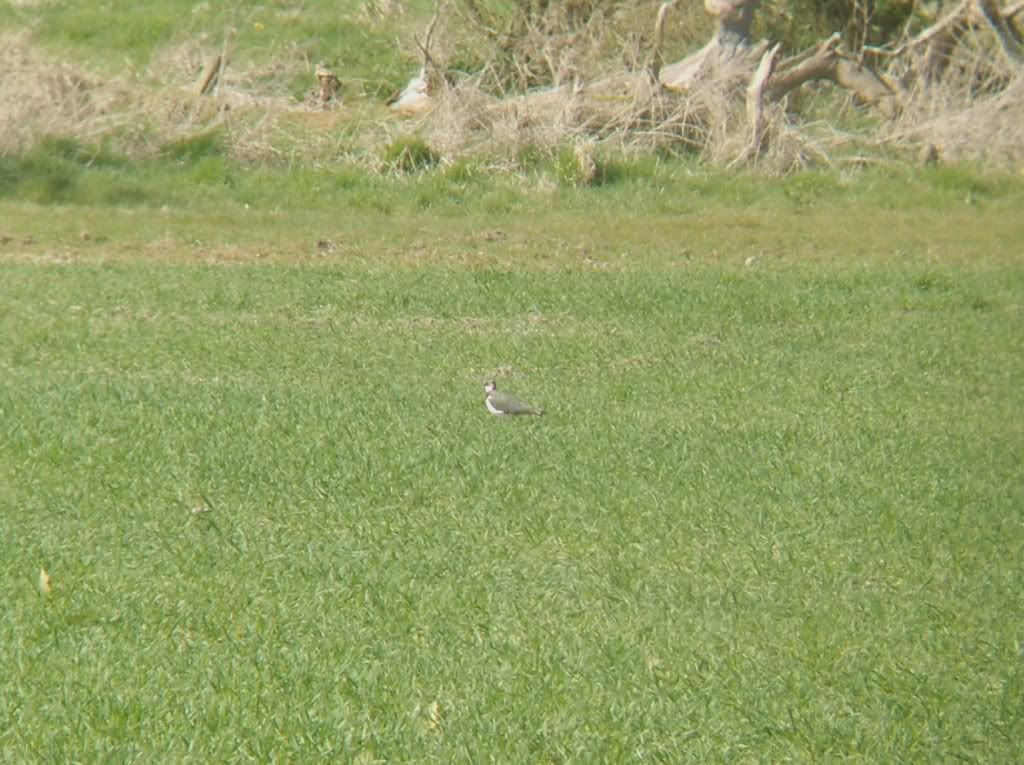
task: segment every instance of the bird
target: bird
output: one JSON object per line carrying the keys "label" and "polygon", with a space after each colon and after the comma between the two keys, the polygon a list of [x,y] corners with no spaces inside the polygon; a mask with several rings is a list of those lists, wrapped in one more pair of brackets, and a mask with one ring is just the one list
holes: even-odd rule
{"label": "bird", "polygon": [[495,416],[514,415],[532,415],[539,416],[544,414],[543,410],[537,409],[527,404],[510,394],[498,391],[494,380],[488,380],[483,387],[486,393],[485,402],[488,411]]}

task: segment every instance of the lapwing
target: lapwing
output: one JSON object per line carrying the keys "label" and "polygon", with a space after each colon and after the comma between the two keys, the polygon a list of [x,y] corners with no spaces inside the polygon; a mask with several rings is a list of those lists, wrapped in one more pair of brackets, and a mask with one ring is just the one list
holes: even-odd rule
{"label": "lapwing", "polygon": [[543,410],[536,409],[508,393],[499,392],[494,381],[490,380],[485,383],[484,388],[486,393],[485,402],[488,411],[495,416],[514,415],[543,415]]}

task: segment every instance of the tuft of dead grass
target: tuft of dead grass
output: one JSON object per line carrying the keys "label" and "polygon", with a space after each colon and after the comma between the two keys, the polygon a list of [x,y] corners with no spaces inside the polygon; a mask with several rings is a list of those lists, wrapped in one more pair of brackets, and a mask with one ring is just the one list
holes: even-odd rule
{"label": "tuft of dead grass", "polygon": [[[512,169],[522,154],[537,151],[553,157],[565,147],[586,147],[586,157],[576,160],[581,178],[595,176],[590,166],[594,154],[610,151],[628,157],[650,152],[692,155],[716,164],[726,164],[742,153],[749,139],[741,82],[711,80],[682,95],[655,86],[645,74],[618,74],[581,87],[566,86],[502,98],[491,96],[476,80],[466,80],[440,93],[432,112],[407,128],[427,134],[429,142],[449,159],[465,156],[485,156]],[[780,173],[828,159],[830,133],[823,140],[819,126],[808,132],[781,106],[767,110],[769,142],[759,161],[763,171]]]}
{"label": "tuft of dead grass", "polygon": [[29,44],[26,32],[0,34],[0,70],[5,74],[0,80],[0,153],[15,153],[31,147],[43,135],[60,134],[94,141],[118,127],[125,118],[124,113],[129,94],[118,84],[104,83],[81,69],[46,56]]}
{"label": "tuft of dead grass", "polygon": [[[0,35],[0,103],[0,153],[15,154],[29,149],[46,136],[70,137],[86,145],[105,143],[130,157],[151,156],[172,143],[217,130],[226,154],[238,160],[255,162],[269,159],[350,160],[350,147],[339,139],[337,127],[352,115],[346,112],[330,111],[284,96],[289,72],[282,63],[244,69],[229,63],[222,73],[214,95],[197,98],[194,93],[195,77],[209,57],[229,47],[217,35],[201,35],[157,55],[146,72],[127,72],[117,77],[104,77],[68,61],[57,60],[32,43],[27,31]],[[311,88],[315,64],[309,62]]]}
{"label": "tuft of dead grass", "polygon": [[[973,32],[959,37],[954,48],[949,53],[949,63],[939,81],[928,83],[915,81],[904,92],[904,112],[882,134],[881,140],[884,144],[909,147],[934,146],[941,161],[980,161],[988,165],[1003,168],[1024,167],[1024,71],[1007,63],[991,37]],[[907,77],[906,64],[898,62],[891,67],[890,76],[893,80]]]}
{"label": "tuft of dead grass", "polygon": [[1024,168],[1024,78],[1017,77],[1004,91],[983,98],[957,101],[944,94],[940,96],[920,96],[912,102],[911,107],[885,137],[887,143],[899,145],[933,145],[941,161],[979,161],[987,165]]}

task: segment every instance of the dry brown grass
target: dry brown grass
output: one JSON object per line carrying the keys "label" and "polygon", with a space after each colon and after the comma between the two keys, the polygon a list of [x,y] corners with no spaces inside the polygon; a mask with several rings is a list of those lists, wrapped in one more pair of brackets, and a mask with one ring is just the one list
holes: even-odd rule
{"label": "dry brown grass", "polygon": [[[923,85],[916,80],[904,92],[903,114],[882,133],[881,141],[888,145],[907,146],[933,145],[943,161],[980,161],[991,166],[1024,168],[1024,72],[1008,63],[998,50],[993,39],[982,31],[975,31],[961,36],[951,54],[951,63],[939,82]],[[908,62],[896,61],[891,68],[890,77],[895,80],[907,77]]]}
{"label": "dry brown grass", "polygon": [[187,105],[182,98],[174,98],[175,89],[146,89],[131,77],[103,78],[67,61],[56,60],[31,44],[26,33],[12,33],[0,37],[0,65],[6,76],[0,80],[0,152],[15,153],[29,148],[43,136],[53,135],[74,138],[88,144],[115,139],[119,149],[131,154],[143,153],[155,145],[210,125],[217,117],[205,104]]}
{"label": "dry brown grass", "polygon": [[[27,33],[6,33],[0,37],[0,153],[20,153],[48,134],[72,137],[90,145],[106,141],[130,156],[149,156],[171,142],[217,129],[229,154],[247,163],[271,159],[317,162],[347,162],[382,171],[381,147],[406,133],[421,133],[446,162],[465,156],[485,158],[492,167],[516,170],[523,152],[539,150],[553,155],[567,146],[588,146],[588,157],[607,151],[688,153],[716,164],[730,164],[745,156],[750,129],[744,103],[746,82],[737,78],[706,79],[682,95],[654,85],[646,69],[651,61],[651,7],[627,2],[613,12],[596,14],[583,22],[547,17],[498,51],[481,35],[473,36],[456,15],[435,39],[431,55],[441,70],[467,50],[492,57],[475,73],[437,88],[429,115],[402,120],[370,100],[351,101],[331,111],[285,96],[296,65],[309,69],[311,90],[316,63],[288,50],[257,67],[226,66],[212,98],[194,96],[195,75],[212,55],[231,52],[231,29],[202,33],[155,56],[148,70],[104,78],[70,62],[55,60],[32,45]],[[960,37],[952,65],[939,83],[922,88],[907,78],[907,59],[896,59],[887,74],[890,82],[912,83],[902,91],[903,111],[895,121],[880,124],[853,113],[858,107],[817,119],[806,116],[801,93],[766,109],[767,142],[755,161],[764,172],[780,173],[811,164],[830,164],[846,157],[905,147],[913,157],[921,145],[935,145],[942,160],[979,160],[994,165],[1019,167],[1024,160],[1024,93],[1021,73],[1008,66],[990,37],[983,30]],[[665,45],[665,57],[678,57],[708,33],[708,18],[699,9],[685,6]],[[393,14],[394,2],[366,3],[366,13]],[[830,86],[805,88],[807,92],[826,92]]]}
{"label": "dry brown grass", "polygon": [[947,91],[937,94],[923,94],[916,97],[900,120],[892,126],[885,139],[889,144],[904,145],[932,144],[936,149],[940,158],[946,161],[979,161],[987,165],[1024,168],[1024,78],[1018,77],[1002,91],[988,96],[957,100]]}
{"label": "dry brown grass", "polygon": [[[597,14],[588,24],[561,35],[524,34],[511,51],[501,50],[501,63],[487,62],[480,76],[463,80],[438,94],[433,113],[409,129],[421,130],[448,158],[471,152],[514,156],[527,146],[551,150],[588,141],[626,151],[670,150],[694,153],[711,162],[729,164],[744,156],[751,129],[744,108],[746,82],[729,76],[705,79],[683,95],[655,87],[642,69],[651,60],[642,47],[651,40],[627,38],[612,20]],[[952,61],[941,80],[925,88],[906,76],[911,67],[908,55],[894,60],[886,78],[900,91],[903,109],[892,123],[872,118],[850,99],[837,111],[844,98],[830,84],[805,86],[803,90],[825,95],[833,106],[828,117],[807,117],[801,109],[805,96],[795,92],[782,104],[766,108],[767,146],[755,159],[762,171],[783,172],[810,164],[864,163],[896,146],[916,158],[922,146],[935,145],[941,160],[979,160],[998,167],[1019,166],[1024,158],[1024,102],[1020,71],[1007,63],[991,34],[978,28],[959,37]],[[546,80],[547,88],[523,91],[521,85]],[[643,20],[635,7],[630,22],[638,29]],[[565,30],[569,25],[547,19],[547,27]],[[608,53],[611,40],[621,46],[620,56]],[[547,62],[547,71],[538,71],[537,61]]]}
{"label": "dry brown grass", "polygon": [[[270,158],[345,159],[350,149],[339,144],[336,127],[352,117],[352,110],[327,110],[280,95],[287,72],[282,64],[245,69],[229,64],[223,72],[213,96],[195,97],[195,76],[207,59],[225,47],[221,38],[201,36],[158,55],[146,72],[126,71],[122,76],[104,77],[72,62],[57,60],[32,44],[26,32],[0,35],[0,101],[0,153],[14,154],[30,148],[46,135],[73,138],[87,145],[105,142],[131,157],[149,156],[172,142],[217,129],[229,154],[242,161],[257,161]],[[311,84],[314,64],[309,62]]]}
{"label": "dry brown grass", "polygon": [[[744,105],[744,84],[736,81],[707,81],[687,94],[674,93],[655,86],[645,72],[623,74],[619,72],[587,85],[565,85],[544,91],[501,97],[489,95],[477,80],[466,80],[440,93],[432,112],[405,129],[424,133],[431,145],[450,158],[467,155],[485,156],[513,168],[523,152],[538,150],[552,154],[565,147],[585,145],[627,156],[648,152],[693,154],[715,164],[726,164],[742,154],[749,140],[749,126]],[[844,142],[815,124],[809,130],[779,105],[767,110],[769,142],[757,161],[764,172],[786,172],[800,166],[828,161],[829,147]]]}
{"label": "dry brown grass", "polygon": [[116,128],[126,119],[125,108],[130,99],[126,89],[115,84],[105,83],[69,64],[51,59],[29,45],[26,33],[7,33],[0,36],[0,70],[5,74],[0,80],[0,152],[11,153],[23,150],[34,144],[41,135],[53,134],[72,135],[88,141],[94,141]]}
{"label": "dry brown grass", "polygon": [[[453,51],[473,50],[477,56],[489,56],[477,74],[438,89],[431,114],[405,126],[405,130],[425,133],[430,143],[449,159],[471,154],[510,164],[525,150],[555,152],[567,146],[592,145],[627,153],[656,151],[694,154],[714,163],[729,162],[741,153],[749,139],[744,102],[745,81],[732,77],[705,80],[684,95],[656,86],[647,70],[653,60],[654,17],[649,4],[624,3],[613,13],[594,13],[584,24],[562,16],[572,12],[572,4],[552,4],[539,17],[525,24],[517,38],[497,40],[478,30],[474,37],[472,19],[455,30],[445,29],[432,50],[433,63],[444,68]],[[800,131],[798,124],[782,108],[769,111],[770,148],[759,157],[762,167],[781,172],[824,156],[825,148]],[[700,6],[681,6],[663,44],[665,56],[677,55],[705,40],[714,24]]]}
{"label": "dry brown grass", "polygon": [[[707,94],[684,100],[653,87],[645,68],[651,64],[653,29],[649,3],[589,4],[597,10],[581,18],[576,4],[551,4],[538,16],[524,19],[515,35],[497,38],[468,14],[459,14],[457,2],[455,12],[441,20],[449,22],[431,48],[432,63],[444,70],[452,59],[475,58],[482,61],[478,73],[437,88],[430,114],[400,126],[399,132],[421,132],[448,160],[467,155],[487,158],[492,164],[513,166],[524,151],[554,152],[562,147],[594,143],[628,151],[671,148],[682,151],[704,151],[708,132],[719,123],[710,107],[728,109],[726,101],[718,103]],[[674,27],[666,46],[678,50],[707,31],[709,24],[704,13],[683,14],[684,22]]]}

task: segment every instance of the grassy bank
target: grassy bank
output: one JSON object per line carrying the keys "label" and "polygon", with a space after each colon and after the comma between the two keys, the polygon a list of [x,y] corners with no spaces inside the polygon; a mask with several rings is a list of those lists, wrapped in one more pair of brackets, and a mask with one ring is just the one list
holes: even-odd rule
{"label": "grassy bank", "polygon": [[917,171],[892,166],[848,171],[809,171],[778,178],[710,170],[694,160],[625,157],[611,153],[600,157],[600,183],[578,188],[562,171],[561,156],[530,155],[512,172],[473,162],[439,165],[413,172],[376,173],[357,166],[319,167],[302,164],[244,164],[225,157],[214,137],[174,144],[152,160],[138,161],[69,140],[50,139],[23,156],[0,158],[0,252],[73,257],[85,256],[208,259],[255,259],[418,263],[439,261],[510,267],[538,265],[644,268],[712,261],[740,264],[755,256],[764,265],[807,259],[965,260],[1016,257],[1024,231],[1018,212],[1024,201],[1024,176],[984,173],[967,165]]}

